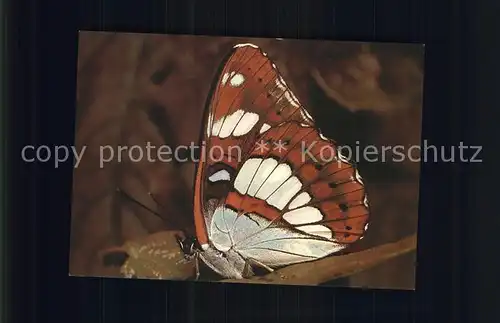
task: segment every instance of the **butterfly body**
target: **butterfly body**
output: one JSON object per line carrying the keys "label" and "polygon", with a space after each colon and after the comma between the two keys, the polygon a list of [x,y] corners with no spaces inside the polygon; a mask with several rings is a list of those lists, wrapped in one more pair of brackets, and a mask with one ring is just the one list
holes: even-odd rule
{"label": "butterfly body", "polygon": [[355,167],[340,154],[334,142],[324,137],[314,125],[314,121],[285,82],[274,64],[256,45],[242,44],[235,47],[222,67],[208,102],[208,108],[204,119],[202,140],[207,143],[197,169],[195,184],[194,205],[197,240],[201,247],[198,256],[206,265],[223,277],[239,279],[252,274],[256,265],[268,269],[319,259],[340,251],[361,238],[366,230],[369,211],[363,183]]}

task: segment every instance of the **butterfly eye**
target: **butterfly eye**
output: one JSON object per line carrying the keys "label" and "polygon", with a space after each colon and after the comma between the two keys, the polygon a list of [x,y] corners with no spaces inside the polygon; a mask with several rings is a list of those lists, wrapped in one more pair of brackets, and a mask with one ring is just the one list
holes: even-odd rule
{"label": "butterfly eye", "polygon": [[273,142],[272,139],[268,139],[266,142],[266,144],[271,144]]}
{"label": "butterfly eye", "polygon": [[262,82],[262,78],[258,78],[258,82]]}
{"label": "butterfly eye", "polygon": [[334,182],[331,182],[327,185],[331,188],[336,188],[337,186],[338,185]]}
{"label": "butterfly eye", "polygon": [[352,230],[352,227],[348,226],[344,227],[347,229],[345,230]]}
{"label": "butterfly eye", "polygon": [[267,98],[270,98],[271,97],[271,93],[268,92],[266,95]]}
{"label": "butterfly eye", "polygon": [[346,212],[348,210],[348,206],[346,204],[342,203],[343,204],[339,204],[339,208],[340,208],[342,212]]}
{"label": "butterfly eye", "polygon": [[322,169],[322,165],[318,163],[314,165],[315,169],[319,171],[320,170]]}
{"label": "butterfly eye", "polygon": [[283,145],[288,146],[290,143],[290,139],[286,139],[283,141]]}

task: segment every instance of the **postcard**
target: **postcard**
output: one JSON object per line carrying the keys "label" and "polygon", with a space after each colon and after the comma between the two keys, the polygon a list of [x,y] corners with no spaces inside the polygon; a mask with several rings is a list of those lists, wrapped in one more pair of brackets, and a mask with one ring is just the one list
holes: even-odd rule
{"label": "postcard", "polygon": [[420,164],[434,152],[421,138],[424,45],[410,44],[264,38],[244,38],[99,32],[82,31],[79,35],[77,70],[75,150],[78,154],[74,164],[69,274],[73,276],[299,285],[315,285],[414,290]]}

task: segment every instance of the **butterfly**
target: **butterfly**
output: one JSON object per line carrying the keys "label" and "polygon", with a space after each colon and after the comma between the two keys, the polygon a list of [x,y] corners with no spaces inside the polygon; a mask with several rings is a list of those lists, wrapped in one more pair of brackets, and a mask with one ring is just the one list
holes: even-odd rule
{"label": "butterfly", "polygon": [[197,245],[196,256],[206,265],[222,277],[236,279],[253,276],[258,268],[271,271],[283,266],[312,261],[338,253],[362,238],[368,227],[369,207],[363,181],[356,167],[340,153],[337,144],[323,135],[308,112],[284,80],[277,67],[263,50],[254,44],[237,44],[222,63],[208,98],[202,125],[202,152],[196,170],[194,189],[194,218]]}

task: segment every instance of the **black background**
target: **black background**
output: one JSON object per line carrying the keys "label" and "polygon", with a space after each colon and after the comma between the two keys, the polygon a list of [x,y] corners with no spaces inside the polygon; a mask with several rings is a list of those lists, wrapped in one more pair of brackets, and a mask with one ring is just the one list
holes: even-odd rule
{"label": "black background", "polygon": [[[338,322],[495,322],[494,313],[497,302],[498,273],[497,256],[499,217],[496,206],[495,153],[490,154],[484,141],[496,138],[497,120],[498,48],[494,23],[498,20],[500,3],[493,1],[425,0],[321,1],[283,2],[235,1],[54,1],[16,0],[9,3],[7,25],[9,120],[9,219],[8,306],[10,318],[24,322],[265,322]],[[68,257],[72,166],[68,163],[55,170],[51,164],[24,164],[19,157],[23,145],[72,145],[74,140],[77,34],[79,29],[116,31],[348,40],[417,42],[426,44],[425,88],[423,137],[434,144],[455,145],[462,141],[472,145],[484,144],[483,164],[422,164],[421,206],[419,230],[417,292],[378,291],[305,287],[253,286],[174,282],[111,280],[68,277]]]}

